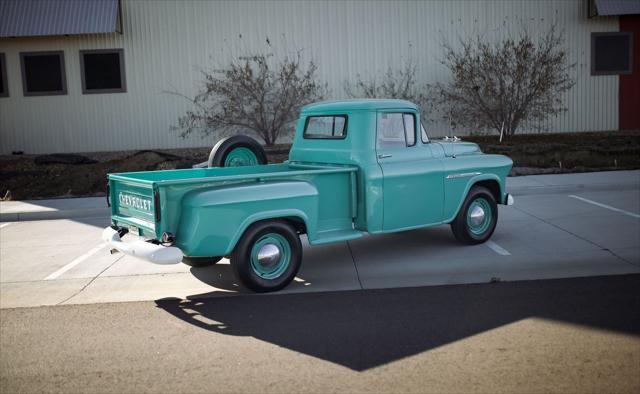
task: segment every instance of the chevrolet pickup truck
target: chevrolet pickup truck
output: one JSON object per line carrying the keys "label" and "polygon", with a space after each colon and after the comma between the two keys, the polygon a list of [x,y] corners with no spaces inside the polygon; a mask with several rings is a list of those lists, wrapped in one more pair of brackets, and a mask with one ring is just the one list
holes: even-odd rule
{"label": "chevrolet pickup truck", "polygon": [[[243,136],[233,137],[214,147],[210,161],[220,167],[108,174],[112,226],[104,230],[102,238],[116,250],[160,264],[217,262],[223,257],[229,257],[234,274],[244,286],[256,292],[276,291],[288,285],[300,268],[303,251],[299,237],[305,234],[311,246],[357,239],[366,234],[384,234],[450,223],[455,238],[466,244],[482,243],[490,238],[496,226],[498,215],[497,204],[513,204],[513,198],[505,190],[505,180],[513,161],[505,156],[482,153],[478,145],[453,138],[434,140],[429,138],[422,124],[419,109],[412,103],[400,100],[348,100],[316,103],[304,107],[299,118],[288,160],[280,164],[259,165],[264,161],[264,153],[254,140]],[[132,242],[121,240],[129,231],[143,238]]]}

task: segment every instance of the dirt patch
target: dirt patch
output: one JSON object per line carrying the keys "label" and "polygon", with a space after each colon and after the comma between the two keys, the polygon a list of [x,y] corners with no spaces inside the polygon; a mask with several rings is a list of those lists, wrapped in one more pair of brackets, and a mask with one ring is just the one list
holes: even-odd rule
{"label": "dirt patch", "polygon": [[511,175],[528,175],[538,173],[550,173],[581,172],[640,168],[640,131],[626,131],[624,132],[606,132],[522,135],[518,135],[500,144],[495,136],[491,137],[479,136],[464,137],[465,140],[477,142],[485,153],[503,154],[511,157],[514,162],[514,169]]}
{"label": "dirt patch", "polygon": [[[207,160],[210,148],[132,151],[126,152],[102,152],[81,154],[89,160],[74,158],[69,165],[62,163],[36,164],[36,155],[0,156],[0,197],[6,196],[14,200],[67,197],[94,196],[104,196],[106,191],[106,174],[111,173],[189,168],[193,165]],[[545,173],[560,173],[640,168],[640,131],[614,132],[520,135],[499,144],[496,137],[479,136],[464,137],[464,140],[477,142],[485,153],[494,153],[507,155],[515,161],[511,175],[527,175]],[[287,160],[289,145],[280,145],[266,150],[270,164]]]}
{"label": "dirt patch", "polygon": [[[190,149],[152,150],[121,152],[97,152],[82,154],[87,160],[76,158],[72,164],[55,163],[37,164],[39,155],[14,155],[0,156],[0,198],[6,197],[11,200],[70,197],[104,196],[106,192],[106,174],[111,173],[138,171],[148,171],[188,168],[207,160],[210,148],[194,148]],[[273,149],[267,149],[269,162],[280,162],[287,159],[288,146],[278,146]]]}

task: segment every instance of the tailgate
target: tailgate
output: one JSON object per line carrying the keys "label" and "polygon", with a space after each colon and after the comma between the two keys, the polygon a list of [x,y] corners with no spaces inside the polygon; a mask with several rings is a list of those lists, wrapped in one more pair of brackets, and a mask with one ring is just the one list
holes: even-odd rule
{"label": "tailgate", "polygon": [[156,237],[156,223],[160,213],[157,207],[159,201],[152,182],[144,183],[129,181],[120,176],[109,175],[109,195],[111,202],[111,207],[112,219],[115,224],[140,230],[139,234],[154,238]]}

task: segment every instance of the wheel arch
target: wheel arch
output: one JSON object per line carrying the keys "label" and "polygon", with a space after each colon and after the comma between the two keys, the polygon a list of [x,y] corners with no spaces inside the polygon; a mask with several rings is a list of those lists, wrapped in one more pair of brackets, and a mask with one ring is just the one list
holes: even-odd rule
{"label": "wheel arch", "polygon": [[256,213],[246,218],[238,228],[228,245],[225,256],[232,253],[241,237],[243,236],[249,227],[259,222],[276,221],[282,221],[293,226],[296,231],[300,234],[307,234],[309,218],[303,211],[295,209],[288,210],[265,212]]}
{"label": "wheel arch", "polygon": [[481,174],[469,179],[459,200],[456,208],[451,216],[446,218],[443,222],[448,223],[452,222],[458,214],[465,200],[471,189],[475,186],[482,186],[487,188],[491,192],[495,199],[497,204],[501,204],[502,202],[503,189],[499,177],[495,174]]}
{"label": "wheel arch", "polygon": [[500,184],[498,180],[494,179],[487,179],[485,180],[481,180],[476,182],[467,190],[467,194],[473,187],[478,186],[482,186],[488,189],[494,197],[497,204],[500,204],[502,200],[502,192]]}

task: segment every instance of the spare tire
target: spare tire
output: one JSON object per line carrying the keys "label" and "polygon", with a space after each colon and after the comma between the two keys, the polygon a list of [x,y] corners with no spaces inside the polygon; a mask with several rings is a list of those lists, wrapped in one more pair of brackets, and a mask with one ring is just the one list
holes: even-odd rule
{"label": "spare tire", "polygon": [[267,159],[265,151],[257,141],[250,137],[243,135],[237,135],[222,139],[214,146],[209,155],[208,164],[209,167],[230,167],[260,165],[267,164]]}

